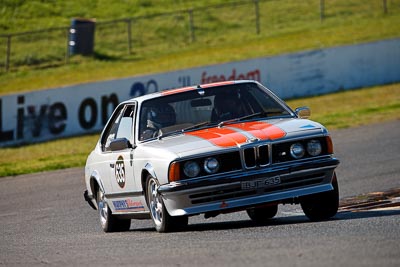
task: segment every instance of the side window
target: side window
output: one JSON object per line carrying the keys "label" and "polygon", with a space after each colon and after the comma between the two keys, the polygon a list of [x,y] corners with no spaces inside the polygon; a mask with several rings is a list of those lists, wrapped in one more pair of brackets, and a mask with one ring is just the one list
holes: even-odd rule
{"label": "side window", "polygon": [[133,122],[135,109],[135,105],[127,105],[122,108],[113,115],[115,115],[112,119],[107,127],[106,131],[105,131],[101,141],[103,151],[109,151],[109,145],[112,140],[119,138],[127,138],[133,144]]}
{"label": "side window", "polygon": [[122,115],[120,118],[120,120],[116,134],[115,138],[127,138],[131,143],[133,138],[132,132],[133,134],[133,122],[134,106],[132,105],[128,105],[130,106],[127,106]]}

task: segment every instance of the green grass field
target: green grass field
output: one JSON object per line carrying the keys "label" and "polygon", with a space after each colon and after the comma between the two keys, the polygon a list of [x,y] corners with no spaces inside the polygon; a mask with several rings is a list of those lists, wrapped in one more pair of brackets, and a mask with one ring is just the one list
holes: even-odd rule
{"label": "green grass field", "polygon": [[[65,33],[46,39],[43,35],[33,38],[12,39],[12,58],[19,62],[33,62],[5,73],[0,71],[0,95],[8,93],[42,89],[74,84],[154,73],[233,61],[281,54],[304,50],[358,43],[400,37],[400,0],[388,0],[388,14],[383,13],[382,0],[333,0],[325,1],[325,20],[320,22],[319,4],[321,0],[272,0],[259,2],[260,18],[260,35],[255,34],[254,2],[249,0],[246,5],[232,6],[195,11],[193,16],[196,34],[196,41],[191,43],[188,28],[187,14],[139,20],[132,28],[133,50],[131,55],[127,55],[127,46],[122,44],[127,37],[121,33],[127,26],[119,24],[108,26],[99,24],[104,21],[177,10],[196,9],[223,3],[231,3],[236,1],[210,0],[206,1],[174,0],[123,1],[115,2],[111,5],[104,1],[19,1],[8,0],[0,11],[0,34],[58,26],[68,27],[72,17],[81,17],[96,18],[98,22],[94,57],[74,56],[67,65],[51,61],[44,64],[40,63],[45,55],[55,49],[65,52],[65,40],[56,45],[54,39],[61,38]],[[5,39],[0,38],[0,58],[4,57]],[[59,57],[63,58],[63,54],[48,54],[50,59]],[[5,60],[0,60],[1,65]]]}
{"label": "green grass field", "polygon": [[[174,70],[300,51],[400,37],[400,0],[387,0],[388,14],[383,13],[382,0],[325,0],[325,21],[320,21],[319,0],[260,0],[260,34],[255,34],[255,21],[253,17],[253,1],[248,1],[250,9],[242,10],[240,6],[231,6],[194,13],[196,42],[189,42],[188,17],[180,16],[141,21],[134,30],[134,44],[133,53],[128,55],[119,35],[120,28],[115,29],[115,33],[100,25],[94,57],[74,56],[67,65],[58,63],[59,58],[52,53],[65,50],[65,42],[59,47],[54,40],[65,36],[55,36],[53,40],[41,35],[32,39],[27,38],[13,39],[12,64],[25,64],[5,72],[0,69],[0,95],[131,76]],[[131,0],[114,2],[85,0],[55,1],[3,0],[0,6],[0,34],[28,31],[51,27],[68,26],[72,17],[96,18],[97,22],[181,10],[201,8],[216,4],[237,2],[221,0]],[[311,107],[313,114],[311,118],[324,124],[331,130],[400,119],[400,83],[309,98],[287,101],[292,108],[307,105]],[[0,148],[0,176],[4,176],[74,167],[83,167],[87,156],[96,143],[98,134],[59,140],[15,148]],[[0,38],[0,68],[2,67],[5,48],[4,38]],[[100,41],[100,37],[104,38],[110,42]],[[42,60],[51,60],[45,64]]]}

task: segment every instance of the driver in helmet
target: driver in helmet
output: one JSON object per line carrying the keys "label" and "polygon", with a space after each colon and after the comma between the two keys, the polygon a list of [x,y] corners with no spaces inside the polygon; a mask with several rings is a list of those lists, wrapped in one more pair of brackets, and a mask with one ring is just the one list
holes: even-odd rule
{"label": "driver in helmet", "polygon": [[216,95],[214,99],[214,108],[212,114],[212,121],[221,121],[228,120],[240,117],[244,115],[244,112],[239,93],[233,91],[231,92],[226,92]]}
{"label": "driver in helmet", "polygon": [[173,107],[168,104],[162,104],[155,106],[149,107],[147,114],[147,120],[145,129],[141,136],[141,140],[145,140],[154,137],[158,136],[161,129],[165,127],[171,126],[176,124],[176,115]]}

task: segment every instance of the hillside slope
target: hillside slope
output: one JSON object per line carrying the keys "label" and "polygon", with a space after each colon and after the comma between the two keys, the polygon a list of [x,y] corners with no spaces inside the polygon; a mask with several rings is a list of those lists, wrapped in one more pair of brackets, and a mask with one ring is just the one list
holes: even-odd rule
{"label": "hillside slope", "polygon": [[[0,34],[42,29],[48,27],[68,27],[72,17],[96,18],[97,23],[96,30],[100,35],[96,37],[95,53],[93,57],[73,56],[65,65],[65,40],[61,42],[61,54],[56,57],[56,61],[51,61],[54,56],[45,54],[53,50],[52,43],[42,36],[14,37],[11,41],[11,69],[6,73],[1,65],[4,61],[0,60],[0,95],[24,91],[51,88],[67,85],[182,69],[190,67],[275,55],[297,51],[372,41],[400,36],[400,0],[388,0],[385,14],[381,0],[366,1],[360,0],[333,0],[329,1],[309,0],[300,1],[290,0],[258,1],[256,14],[254,1],[192,0],[133,0],[119,1],[83,0],[60,1],[46,0],[38,1],[18,0],[4,0],[0,9]],[[133,51],[128,54],[121,40],[127,36],[117,34],[119,30],[127,28],[125,24],[117,27],[113,24],[106,30],[103,22],[117,19],[138,17],[143,16],[139,25],[132,30]],[[189,41],[188,9],[193,9],[193,15],[195,38]],[[0,58],[5,56],[6,38],[0,38]],[[151,15],[163,12],[173,12],[165,16],[146,18]],[[322,14],[320,3],[325,2]],[[257,13],[259,24],[255,25]]]}

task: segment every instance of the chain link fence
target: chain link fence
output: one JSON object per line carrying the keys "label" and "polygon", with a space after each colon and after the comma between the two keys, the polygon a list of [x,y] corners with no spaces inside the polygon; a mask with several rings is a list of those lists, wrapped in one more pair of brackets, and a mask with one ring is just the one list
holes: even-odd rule
{"label": "chain link fence", "polygon": [[[210,45],[227,42],[239,42],[259,36],[272,36],[299,29],[306,29],[310,24],[321,23],[329,23],[329,19],[374,18],[390,13],[398,13],[400,9],[400,0],[305,0],[301,1],[293,0],[248,0],[187,10],[109,21],[95,21],[94,46],[93,57],[110,60],[139,59],[148,55],[162,51],[177,52],[183,48],[193,45]],[[12,34],[0,35],[0,72],[28,68],[43,68],[61,65],[74,61],[74,57],[71,48],[71,27],[61,27],[36,31]],[[74,27],[85,27],[76,24]]]}

